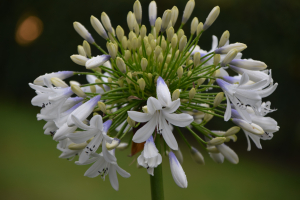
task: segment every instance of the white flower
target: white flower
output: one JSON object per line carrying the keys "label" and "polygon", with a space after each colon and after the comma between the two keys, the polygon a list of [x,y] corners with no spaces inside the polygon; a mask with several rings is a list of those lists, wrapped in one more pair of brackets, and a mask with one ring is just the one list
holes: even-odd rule
{"label": "white flower", "polygon": [[[278,84],[270,85],[270,76],[268,80],[263,80],[258,82],[254,84],[249,85],[245,84],[249,81],[249,76],[245,73],[244,73],[239,83],[240,84],[231,84],[225,81],[220,79],[215,80],[225,93],[227,101],[227,106],[226,111],[224,116],[224,120],[227,121],[231,118],[231,107],[230,100],[244,120],[250,123],[251,119],[249,115],[245,109],[245,105],[249,105],[253,108],[255,112],[260,113],[261,109],[262,98],[270,95],[276,88]],[[266,88],[269,84],[270,86]]]}
{"label": "white flower", "polygon": [[88,101],[76,108],[72,113],[68,115],[67,121],[58,129],[53,138],[53,139],[57,141],[60,140],[65,139],[67,134],[72,133],[77,129],[71,117],[72,115],[76,116],[79,120],[83,121],[84,120],[90,115],[97,103],[100,99],[100,97],[99,95],[94,97]]}
{"label": "white flower", "polygon": [[81,150],[71,150],[67,147],[73,142],[67,138],[66,139],[59,141],[59,143],[57,145],[57,149],[63,152],[62,153],[59,157],[60,158],[64,158],[72,160],[75,156],[80,154],[83,151]]}
{"label": "white flower", "polygon": [[171,95],[169,90],[166,84],[160,76],[157,80],[157,95],[158,99],[152,97],[148,97],[147,104],[148,113],[144,113],[133,111],[128,111],[128,114],[131,119],[138,122],[148,122],[136,132],[133,138],[133,142],[140,143],[146,141],[152,134],[156,128],[158,133],[162,134],[164,139],[170,148],[177,150],[178,146],[177,142],[171,130],[170,124],[177,126],[182,127],[188,126],[193,121],[193,117],[188,114],[175,114],[174,112],[179,108],[180,104],[180,99],[174,100],[176,101],[171,101]]}
{"label": "white flower", "polygon": [[[141,154],[138,158],[138,164],[142,166],[147,169],[148,174],[154,176],[154,168],[158,166],[162,161],[162,157],[160,153],[158,151],[153,140],[152,134],[147,140],[145,144],[144,145],[144,149]],[[158,136],[159,138],[159,135]]]}
{"label": "white flower", "polygon": [[111,120],[107,120],[104,124],[100,115],[94,115],[90,121],[90,127],[85,124],[75,116],[71,115],[72,119],[77,127],[87,131],[81,131],[73,133],[68,134],[67,137],[72,141],[77,144],[83,143],[84,142],[92,138],[93,138],[86,147],[86,149],[81,153],[79,158],[79,162],[82,163],[89,159],[89,158],[91,154],[92,153],[96,152],[102,142],[102,152],[104,156],[105,159],[109,162],[115,162],[116,158],[110,154],[109,154],[106,146],[106,142],[111,143],[113,139],[108,136],[107,137],[107,132],[112,122]]}
{"label": "white flower", "polygon": [[36,78],[33,83],[36,85],[41,85],[41,86],[45,85],[44,82],[44,78],[48,79],[49,80],[54,77],[55,77],[59,78],[63,80],[70,77],[74,75],[74,72],[72,71],[58,71],[60,72],[55,72],[48,74],[42,75]]}
{"label": "white flower", "polygon": [[230,63],[230,64],[235,66],[241,68],[249,70],[263,70],[267,68],[267,65],[263,62],[251,59],[233,59]]}
{"label": "white flower", "polygon": [[74,28],[80,36],[91,44],[95,43],[94,39],[93,38],[86,28],[80,23],[78,22],[74,22],[73,24]]}
{"label": "white flower", "polygon": [[[98,154],[94,153],[91,155],[94,156],[90,159],[85,161],[84,163],[76,162],[74,163],[81,165],[92,164],[90,163],[96,162],[85,172],[84,176],[86,176],[92,178],[96,177],[101,174],[101,177],[104,181],[106,175],[109,175],[109,179],[112,186],[115,190],[119,190],[119,185],[116,171],[117,172],[123,177],[128,179],[131,175],[127,172],[118,166],[116,162],[111,163],[106,161],[102,153]],[[115,157],[114,153],[115,151],[116,150],[112,150],[108,152],[111,156]]]}
{"label": "white flower", "polygon": [[[278,131],[279,129],[279,127],[276,121],[272,118],[268,117],[264,117],[265,114],[262,115],[264,116],[257,116],[251,108],[247,108],[247,112],[248,112],[250,117],[251,117],[252,122],[258,125],[263,129],[264,133],[260,135],[254,134],[250,131],[244,128],[243,129],[244,132],[246,136],[248,144],[248,149],[246,150],[250,151],[251,149],[251,144],[249,139],[250,137],[257,147],[257,148],[261,149],[262,147],[260,143],[260,139],[265,140],[269,140],[273,138],[273,133]],[[232,117],[234,118],[241,119],[241,117],[238,112],[234,109],[232,109]],[[263,107],[265,107],[265,102]],[[270,105],[268,101],[268,105]]]}
{"label": "white flower", "polygon": [[93,69],[98,67],[102,65],[112,57],[109,55],[99,55],[97,56],[92,58],[88,60],[85,64],[86,68],[89,69]]}
{"label": "white flower", "polygon": [[169,155],[170,168],[171,170],[172,176],[175,182],[179,187],[183,188],[187,188],[188,183],[187,180],[185,173],[183,170],[183,169],[173,152],[170,152]]}
{"label": "white flower", "polygon": [[[230,69],[231,69],[241,75],[245,73],[248,75],[250,80],[256,82],[258,82],[262,80],[268,79],[271,75],[271,70],[267,70],[257,71],[249,70],[241,68],[231,65],[229,65]],[[273,83],[273,81],[271,78],[271,83]]]}

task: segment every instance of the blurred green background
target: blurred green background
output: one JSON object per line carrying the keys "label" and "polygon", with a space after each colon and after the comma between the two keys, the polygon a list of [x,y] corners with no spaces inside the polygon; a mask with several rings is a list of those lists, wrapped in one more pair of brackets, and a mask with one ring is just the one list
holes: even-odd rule
{"label": "blurred green background", "polygon": [[[2,199],[150,199],[149,178],[145,169],[136,169],[136,163],[131,164],[134,158],[128,157],[129,151],[117,152],[118,164],[133,175],[128,179],[119,177],[120,189],[117,193],[111,187],[108,178],[104,183],[100,177],[92,179],[82,176],[88,167],[75,165],[71,162],[57,158],[60,153],[56,148],[56,144],[49,136],[45,136],[42,129],[44,122],[36,121],[36,115],[40,109],[31,106],[30,101],[35,94],[27,85],[38,76],[46,73],[64,70],[84,70],[81,66],[74,64],[69,57],[77,52],[77,45],[82,44],[82,38],[74,31],[72,23],[79,20],[91,32],[98,44],[105,48],[105,42],[92,28],[89,21],[91,14],[99,18],[102,10],[108,14],[114,27],[121,25],[128,34],[126,19],[128,11],[132,10],[133,0],[91,0],[81,1],[75,0],[53,1],[23,0],[1,0],[0,7],[1,40],[0,38],[1,72],[2,76],[0,80],[2,87],[0,102],[0,121],[2,136],[0,153],[2,160],[0,167],[0,195]],[[197,1],[193,15],[203,22],[212,8],[218,4],[221,8],[221,14],[214,24],[200,39],[201,48],[209,50],[211,46],[211,38],[213,34],[219,38],[226,29],[230,31],[230,41],[246,43],[248,47],[243,53],[243,58],[251,58],[264,61],[273,72],[273,79],[280,84],[275,93],[267,98],[278,111],[269,115],[278,121],[280,129],[271,141],[262,141],[263,150],[256,149],[253,145],[251,153],[246,151],[247,145],[243,132],[238,133],[238,142],[229,144],[238,154],[241,160],[237,166],[226,162],[221,165],[215,163],[205,154],[206,166],[194,164],[184,143],[179,143],[184,155],[183,167],[188,179],[188,189],[178,188],[172,178],[167,157],[163,160],[165,199],[271,199],[300,199],[300,174],[299,170],[300,132],[299,104],[300,70],[299,66],[300,0],[221,0]],[[32,15],[38,17],[43,24],[41,35],[30,44],[20,45],[16,39],[17,28],[24,17]],[[162,16],[163,11],[176,5],[180,12],[176,28],[178,28],[186,0],[158,1],[158,16]],[[216,130],[225,130],[233,125],[216,119],[208,123],[208,128]],[[141,0],[143,8],[143,23],[148,25],[148,1]],[[189,21],[184,28],[186,34],[189,35]],[[94,47],[91,52],[95,55],[99,53]],[[188,138],[200,150],[198,145]]]}

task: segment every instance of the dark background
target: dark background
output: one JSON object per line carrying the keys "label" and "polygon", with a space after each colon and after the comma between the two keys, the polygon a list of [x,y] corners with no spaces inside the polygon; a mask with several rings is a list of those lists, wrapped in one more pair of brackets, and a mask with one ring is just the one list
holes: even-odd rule
{"label": "dark background", "polygon": [[[73,29],[73,21],[79,21],[89,30],[98,44],[105,48],[105,41],[95,32],[90,24],[90,15],[100,18],[102,10],[108,14],[114,27],[120,24],[128,35],[126,19],[127,14],[132,8],[134,1],[124,0],[112,0],[108,1],[96,0],[79,1],[75,0],[53,0],[49,1],[33,0],[23,1],[11,0],[7,1],[3,0],[0,3],[0,22],[1,28],[0,37],[1,79],[0,118],[4,143],[1,147],[1,152],[6,160],[1,164],[0,171],[3,193],[8,199],[40,199],[71,196],[76,199],[81,195],[85,195],[81,188],[83,183],[85,188],[95,180],[82,177],[85,169],[81,168],[68,177],[63,177],[67,171],[73,172],[77,167],[69,163],[61,168],[53,167],[52,174],[60,173],[62,177],[51,176],[51,181],[44,177],[46,172],[40,171],[41,175],[36,175],[37,168],[52,168],[51,166],[67,162],[56,158],[59,154],[55,148],[56,144],[42,133],[43,122],[35,122],[35,114],[40,111],[29,104],[35,92],[27,86],[38,76],[47,73],[65,70],[79,71],[85,68],[73,63],[69,57],[73,54],[77,54],[77,45],[81,45],[83,40]],[[225,30],[230,30],[230,42],[241,42],[247,44],[248,48],[243,51],[243,58],[250,58],[265,62],[272,71],[274,81],[279,83],[277,90],[271,96],[265,99],[273,102],[271,107],[279,110],[269,115],[278,121],[280,128],[271,141],[262,141],[263,150],[256,149],[252,143],[252,152],[246,152],[247,145],[245,137],[241,131],[238,135],[238,142],[230,144],[240,157],[240,163],[236,166],[224,164],[222,168],[215,168],[216,164],[209,161],[204,168],[200,169],[205,175],[199,175],[199,180],[191,173],[187,172],[190,188],[200,185],[195,191],[190,193],[185,190],[178,190],[187,197],[195,197],[201,194],[204,199],[230,198],[249,199],[280,199],[280,194],[284,195],[288,193],[290,198],[295,199],[299,196],[292,196],[300,193],[292,189],[300,184],[296,179],[299,175],[300,128],[299,107],[299,91],[300,69],[299,65],[300,1],[294,0],[219,0],[197,1],[192,17],[196,16],[203,23],[213,6],[219,5],[221,9],[220,15],[214,24],[201,37],[199,44],[203,49],[210,50],[212,41],[211,36],[215,35],[219,38]],[[28,45],[19,45],[15,39],[17,26],[24,15],[36,15],[43,23],[43,32],[37,39]],[[142,173],[144,178],[132,179],[140,183],[130,187],[133,182],[128,182],[131,178],[123,181],[118,195],[130,195],[140,189],[140,184],[145,183],[142,187],[148,194],[149,181],[147,176],[139,170],[138,174],[132,165],[131,170],[132,177]],[[171,9],[175,4],[179,10],[179,15],[175,30],[179,27],[183,10],[187,1],[173,0],[157,1],[158,11],[158,16],[162,16],[165,9]],[[103,184],[99,177],[96,187],[89,191],[97,196],[90,196],[95,199],[102,193],[101,187],[109,188],[109,194],[114,195],[107,180]],[[208,128],[221,130],[229,128],[232,124],[217,120],[208,123]],[[148,6],[150,1],[141,0],[143,8],[143,22],[150,31],[148,17]],[[245,180],[251,173],[268,171],[271,169],[275,170],[268,176],[260,175],[250,183]],[[172,191],[178,189],[175,184],[167,185],[169,179],[172,184],[170,174],[166,178],[166,197],[171,197]],[[223,189],[228,182],[234,185],[238,182],[244,185],[241,192],[237,194],[233,188]],[[277,195],[270,196],[266,190],[261,188],[266,183],[274,188],[278,187]],[[220,169],[228,170],[223,173],[232,174],[224,180],[224,176],[216,177]],[[198,170],[199,166],[194,167],[194,163],[187,161],[187,168],[191,170]],[[191,19],[184,27],[185,34],[189,36]],[[70,180],[80,180],[85,182],[77,182],[76,187],[70,186]],[[289,183],[284,190],[281,185],[270,185],[278,181],[282,184]],[[119,158],[124,162],[123,166],[131,163],[125,158]],[[96,48],[92,48],[92,55],[100,54]],[[57,185],[58,180],[64,189],[57,190]],[[214,189],[221,191],[220,197],[214,193]],[[166,158],[164,171],[169,172]],[[216,181],[211,184],[207,184],[211,178]],[[17,171],[29,168],[18,175]],[[180,194],[174,195],[174,199],[180,198]],[[219,179],[224,181],[218,188]],[[21,189],[26,184],[30,189]],[[252,168],[248,167],[254,163],[258,163]],[[34,179],[31,173],[40,178]],[[34,154],[38,151],[39,158]],[[121,187],[127,187],[125,192]],[[10,150],[15,153],[9,155]],[[247,195],[248,190],[253,191]],[[27,181],[33,185],[27,185]],[[241,187],[238,183],[235,187]],[[201,187],[207,189],[202,191]],[[194,184],[190,179],[195,180]]]}

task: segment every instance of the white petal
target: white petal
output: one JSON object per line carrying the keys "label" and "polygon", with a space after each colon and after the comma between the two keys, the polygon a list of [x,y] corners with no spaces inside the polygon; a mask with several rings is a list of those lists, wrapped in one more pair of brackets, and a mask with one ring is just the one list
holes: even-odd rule
{"label": "white petal", "polygon": [[154,176],[154,168],[150,167],[147,168],[147,173],[150,175]]}
{"label": "white petal", "polygon": [[239,83],[240,86],[246,84],[249,80],[249,76],[245,73],[244,72]]}
{"label": "white petal", "polygon": [[118,177],[117,179],[116,169],[114,165],[111,165],[111,168],[109,170],[109,179],[112,186],[117,192],[119,188]]}
{"label": "white petal", "polygon": [[141,143],[147,140],[152,134],[153,133],[156,126],[156,120],[157,120],[154,116],[152,119],[137,131],[133,137],[132,140],[137,143]]}
{"label": "white petal", "polygon": [[104,167],[105,162],[103,158],[104,157],[99,157],[97,161],[85,172],[84,176],[85,176],[93,178],[99,175],[98,171]]}
{"label": "white petal", "polygon": [[231,105],[229,99],[229,95],[226,95],[226,92],[225,94],[227,101],[227,105],[226,110],[224,116],[224,121],[228,121],[231,117]]}
{"label": "white petal", "polygon": [[133,111],[127,111],[129,117],[133,120],[137,122],[146,122],[150,120],[153,116],[153,115],[146,113],[139,112]]}
{"label": "white petal", "polygon": [[224,156],[220,153],[209,153],[210,157],[215,161],[213,162],[219,163],[223,163],[224,161]]}
{"label": "white petal", "polygon": [[158,99],[162,106],[168,106],[171,102],[171,95],[168,87],[164,81],[160,76],[157,80],[157,95]]}
{"label": "white petal", "polygon": [[79,144],[85,142],[97,134],[97,131],[93,130],[89,130],[87,131],[82,131],[73,133],[69,133],[66,137],[67,137],[72,141],[77,144]]}
{"label": "white petal", "polygon": [[183,127],[187,126],[191,123],[192,123],[194,119],[193,118],[191,115],[183,113],[179,114],[172,113],[172,114],[167,113],[163,112],[163,115],[166,119],[170,123],[176,126]]}
{"label": "white petal", "polygon": [[167,124],[166,120],[163,119],[162,122],[162,124],[160,124],[160,128],[162,129],[162,135],[165,141],[170,148],[174,150],[178,150],[178,144],[171,130],[169,125]]}
{"label": "white petal", "polygon": [[71,117],[75,125],[81,129],[85,130],[89,130],[94,129],[92,127],[88,126],[85,124],[75,116],[71,114]]}
{"label": "white petal", "polygon": [[172,113],[176,111],[179,107],[181,105],[180,100],[181,99],[178,99],[174,101],[169,104],[170,105],[163,109],[163,110],[168,113]]}
{"label": "white petal", "polygon": [[103,156],[106,161],[110,163],[116,163],[116,159],[117,160],[115,156],[110,153],[109,152],[107,149],[105,144],[102,144],[102,150]]}
{"label": "white petal", "polygon": [[144,145],[144,156],[145,158],[149,158],[156,157],[158,155],[158,151],[154,143],[152,135],[151,135]]}
{"label": "white petal", "polygon": [[60,127],[54,135],[53,138],[56,141],[61,140],[66,138],[66,136],[68,133],[72,133],[78,128],[75,126],[71,127],[67,127],[69,126],[65,123],[62,127]]}
{"label": "white petal", "polygon": [[125,170],[121,168],[117,165],[115,166],[117,171],[121,176],[125,178],[129,178],[131,176],[130,173],[126,172]]}
{"label": "white petal", "polygon": [[147,101],[147,103],[148,113],[152,115],[156,112],[154,111],[160,110],[162,109],[162,105],[159,100],[155,99],[157,98],[149,97]]}
{"label": "white petal", "polygon": [[79,157],[79,162],[82,163],[88,160],[91,154],[95,152],[96,152],[99,147],[101,142],[102,142],[103,138],[104,137],[100,134],[97,134],[87,146],[82,152]]}
{"label": "white petal", "polygon": [[92,117],[90,121],[90,126],[91,126],[98,129],[99,130],[103,130],[103,124],[102,117],[100,115],[96,115]]}

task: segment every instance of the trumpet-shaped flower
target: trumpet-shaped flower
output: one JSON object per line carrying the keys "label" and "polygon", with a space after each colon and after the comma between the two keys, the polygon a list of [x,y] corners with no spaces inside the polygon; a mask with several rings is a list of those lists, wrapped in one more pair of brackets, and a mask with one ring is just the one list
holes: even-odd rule
{"label": "trumpet-shaped flower", "polygon": [[[251,118],[252,122],[256,124],[262,128],[264,132],[265,133],[258,135],[259,134],[255,134],[248,130],[244,128],[242,128],[246,136],[248,144],[248,149],[246,150],[250,151],[251,149],[251,144],[249,139],[250,137],[257,147],[257,148],[261,149],[262,147],[260,143],[260,139],[265,140],[269,140],[273,138],[273,133],[278,131],[279,130],[279,126],[277,126],[277,122],[272,118],[271,117],[267,117],[255,115],[255,112],[250,107],[246,109],[248,113]],[[233,118],[242,119],[241,115],[234,109],[230,109],[232,110],[232,116]]]}
{"label": "trumpet-shaped flower", "polygon": [[154,176],[154,168],[158,166],[162,161],[162,157],[160,153],[158,151],[153,140],[152,134],[147,140],[145,144],[144,145],[144,149],[141,154],[138,158],[138,164],[142,166],[147,169],[148,174]]}
{"label": "trumpet-shaped flower", "polygon": [[79,160],[80,163],[82,163],[89,159],[90,155],[95,152],[96,152],[102,142],[102,152],[105,159],[109,162],[115,162],[116,158],[110,154],[109,154],[106,146],[106,142],[111,143],[113,139],[108,136],[107,137],[107,132],[112,122],[113,121],[109,120],[104,123],[103,123],[101,115],[97,115],[93,116],[90,122],[90,126],[89,126],[85,124],[75,116],[73,115],[71,116],[76,126],[87,131],[81,131],[73,133],[68,134],[67,137],[72,141],[75,143],[79,144],[84,142],[92,138],[93,138],[90,143],[86,146],[85,150],[81,153]]}
{"label": "trumpet-shaped flower", "polygon": [[[94,153],[93,153],[91,158],[82,163],[78,162],[76,162],[76,164],[81,165],[85,165],[90,164],[94,162],[94,164],[85,172],[84,176],[86,176],[92,178],[96,177],[100,175],[103,180],[105,180],[105,176],[108,175],[111,184],[114,189],[117,190],[119,189],[119,185],[116,171],[117,172],[123,177],[128,179],[131,175],[127,172],[121,168],[120,168],[116,162],[108,162],[103,155],[103,153],[98,154]],[[108,152],[110,156],[115,157],[115,150],[112,150]]]}
{"label": "trumpet-shaped flower", "polygon": [[157,132],[162,135],[164,139],[170,148],[177,150],[178,146],[177,142],[171,130],[170,124],[177,126],[182,127],[188,126],[193,121],[193,117],[188,114],[183,113],[181,114],[175,114],[174,112],[179,108],[180,104],[180,99],[173,101],[171,99],[171,95],[167,85],[160,76],[157,80],[157,99],[152,97],[148,97],[147,103],[148,113],[144,113],[133,111],[128,111],[128,114],[131,119],[138,122],[148,122],[136,132],[133,138],[133,142],[140,143],[146,141],[152,134],[156,128]]}
{"label": "trumpet-shaped flower", "polygon": [[[231,118],[231,106],[230,101],[231,101],[243,119],[250,123],[251,119],[249,115],[245,109],[245,105],[249,105],[253,108],[255,112],[260,113],[261,109],[262,98],[270,95],[277,87],[277,83],[273,85],[270,85],[270,76],[268,80],[263,80],[258,82],[254,84],[249,85],[245,84],[249,81],[249,76],[245,73],[244,73],[239,83],[240,84],[231,84],[221,79],[217,79],[216,81],[220,87],[221,87],[225,94],[227,99],[227,106],[226,111],[224,116],[224,120],[227,121]],[[266,88],[269,84],[270,86]]]}

